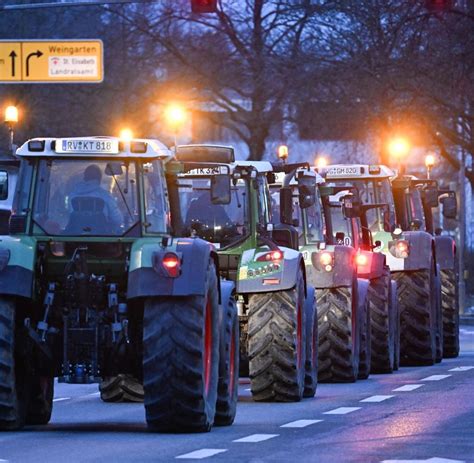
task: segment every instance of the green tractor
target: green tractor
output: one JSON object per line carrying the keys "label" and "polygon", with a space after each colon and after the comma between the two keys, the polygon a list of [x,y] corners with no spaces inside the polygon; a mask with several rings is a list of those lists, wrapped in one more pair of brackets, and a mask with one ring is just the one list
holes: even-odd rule
{"label": "green tractor", "polygon": [[0,253],[0,424],[0,430],[20,429],[26,424],[46,424],[50,420],[53,402],[54,376],[62,383],[80,384],[93,383],[122,375],[133,377],[143,384],[147,424],[152,431],[195,432],[209,431],[213,424],[231,424],[236,407],[238,361],[231,355],[238,347],[236,310],[232,283],[220,281],[218,256],[213,246],[197,238],[178,238],[174,236],[172,192],[168,191],[165,172],[171,153],[157,140],[134,140],[126,142],[106,137],[40,138],[29,141],[16,151],[21,163],[10,222],[10,236],[1,236]]}
{"label": "green tractor", "polygon": [[[332,165],[322,169],[327,180],[338,185],[352,184],[357,190],[362,204],[368,206],[387,205],[387,207],[375,207],[367,212],[367,225],[373,236],[376,251],[384,254],[392,276],[397,282],[397,292],[400,317],[400,365],[432,365],[436,360],[436,343],[439,338],[439,273],[437,267],[435,242],[433,236],[426,232],[415,228],[402,229],[396,214],[394,197],[392,191],[391,180],[396,175],[389,168],[379,165]],[[386,329],[384,338],[397,328],[385,322]],[[371,345],[377,345],[379,341],[373,336]],[[388,312],[385,313],[387,320],[391,319]]]}
{"label": "green tractor", "polygon": [[[323,186],[324,179],[310,170],[307,163],[273,166],[277,173],[272,186],[275,214],[280,214],[280,222],[297,227],[299,235],[298,239],[299,249],[303,253],[308,282],[316,288],[318,310],[319,354],[318,379],[325,382],[351,382],[368,377],[370,369],[370,358],[367,354],[367,345],[370,341],[367,320],[369,307],[367,295],[368,281],[357,276],[356,250],[352,245],[349,236],[342,237],[337,232],[337,227],[329,199],[331,192]],[[341,213],[341,203],[337,203],[337,207]],[[316,181],[309,182],[310,177],[315,177]],[[316,200],[308,201],[312,196]]]}
{"label": "green tractor", "polygon": [[[298,235],[294,227],[280,226],[272,223],[268,178],[272,173],[272,165],[267,162],[235,161],[233,148],[208,145],[178,146],[176,157],[175,175],[169,174],[169,183],[177,185],[180,195],[183,235],[202,237],[217,246],[220,273],[223,278],[235,282],[240,326],[241,353],[240,366],[241,376],[249,376],[252,395],[255,401],[299,401],[303,397],[314,397],[317,385],[317,319],[314,290],[307,285],[303,258],[298,249]],[[227,182],[230,174],[231,184],[227,200],[218,206],[212,203],[212,188]]]}
{"label": "green tractor", "polygon": [[457,357],[459,353],[459,323],[458,272],[457,249],[455,241],[451,236],[441,235],[441,230],[435,230],[433,214],[433,209],[441,204],[443,217],[450,219],[455,219],[457,214],[457,204],[455,191],[440,190],[436,180],[428,179],[420,179],[410,175],[397,176],[392,182],[392,186],[395,200],[397,217],[402,229],[417,229],[425,231],[434,236],[437,266],[440,279],[441,315],[437,320],[437,339],[436,343],[437,359]]}
{"label": "green tractor", "polygon": [[17,179],[20,161],[19,159],[9,154],[0,155],[0,235],[4,235],[8,234],[9,225],[9,221]]}

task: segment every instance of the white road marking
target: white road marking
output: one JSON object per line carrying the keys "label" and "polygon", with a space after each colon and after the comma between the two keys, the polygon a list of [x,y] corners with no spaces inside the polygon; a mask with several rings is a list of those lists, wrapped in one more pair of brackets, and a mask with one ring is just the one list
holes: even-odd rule
{"label": "white road marking", "polygon": [[474,369],[474,366],[461,366],[459,367],[453,368],[448,371],[467,371],[473,369]]}
{"label": "white road marking", "polygon": [[448,459],[444,458],[434,457],[427,459],[420,460],[422,459],[412,460],[385,460],[380,463],[465,463],[465,461]]}
{"label": "white road marking", "polygon": [[324,421],[322,420],[315,420],[303,419],[301,420],[293,421],[280,426],[280,427],[285,428],[303,428],[310,425],[320,422]]}
{"label": "white road marking", "polygon": [[87,396],[83,396],[83,397],[92,396],[96,396],[100,395],[100,391],[92,393],[85,395]]}
{"label": "white road marking", "polygon": [[0,463],[9,463],[9,460],[1,459],[0,458]]}
{"label": "white road marking", "polygon": [[69,397],[62,397],[64,398],[59,398],[53,399],[53,402],[58,402],[68,400],[72,398]]}
{"label": "white road marking", "polygon": [[198,450],[185,454],[174,457],[177,459],[202,459],[213,456],[217,454],[226,452],[229,449],[210,449],[204,448],[206,449],[202,449]]}
{"label": "white road marking", "polygon": [[383,401],[391,398],[395,396],[393,395],[375,395],[373,396],[372,396],[362,400],[360,400],[360,402],[375,403],[381,402]]}
{"label": "white road marking", "polygon": [[251,388],[245,388],[245,391],[251,391]]}
{"label": "white road marking", "polygon": [[244,443],[252,443],[261,442],[279,436],[279,434],[253,434],[239,439],[233,440],[233,442]]}
{"label": "white road marking", "polygon": [[338,415],[342,415],[350,413],[358,410],[362,408],[360,407],[340,407],[323,413],[323,414]]}
{"label": "white road marking", "polygon": [[421,381],[438,381],[449,377],[453,375],[432,375],[428,377],[421,379]]}
{"label": "white road marking", "polygon": [[412,391],[419,388],[425,386],[422,384],[408,384],[392,390],[392,392],[407,392]]}

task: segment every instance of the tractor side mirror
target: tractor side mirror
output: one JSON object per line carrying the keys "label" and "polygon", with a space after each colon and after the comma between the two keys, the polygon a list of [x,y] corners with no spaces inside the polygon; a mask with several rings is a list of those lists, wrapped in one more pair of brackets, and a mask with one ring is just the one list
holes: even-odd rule
{"label": "tractor side mirror", "polygon": [[428,187],[424,190],[424,197],[425,201],[428,206],[433,208],[438,206],[438,195],[439,197],[438,188]]}
{"label": "tractor side mirror", "polygon": [[9,172],[1,170],[3,171],[0,171],[0,200],[2,201],[7,199],[8,197],[8,173]]}
{"label": "tractor side mirror", "polygon": [[121,176],[123,173],[122,163],[119,161],[111,161],[106,164],[105,170],[105,174],[109,176]]}
{"label": "tractor side mirror", "polygon": [[456,196],[455,192],[450,192],[444,197],[440,197],[440,201],[442,205],[442,213],[445,218],[452,219],[456,219],[457,215],[457,203]]}
{"label": "tractor side mirror", "polygon": [[303,175],[298,178],[299,204],[302,209],[310,207],[315,204],[316,196],[316,176]]}
{"label": "tractor side mirror", "polygon": [[291,187],[282,187],[280,190],[280,223],[288,225],[293,225],[293,192]]}
{"label": "tractor side mirror", "polygon": [[348,196],[343,198],[342,209],[343,207],[343,213],[344,217],[351,219],[360,217],[361,213],[361,207],[360,202],[353,197],[352,196]]}
{"label": "tractor side mirror", "polygon": [[211,200],[212,204],[218,204],[225,205],[231,203],[231,180],[230,175],[226,174],[217,174],[211,177],[211,187],[210,191],[211,195]]}

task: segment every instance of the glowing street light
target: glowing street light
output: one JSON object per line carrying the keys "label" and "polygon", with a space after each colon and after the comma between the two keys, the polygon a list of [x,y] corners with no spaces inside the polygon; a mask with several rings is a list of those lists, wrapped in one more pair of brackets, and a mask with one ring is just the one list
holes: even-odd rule
{"label": "glowing street light", "polygon": [[5,109],[4,120],[6,125],[7,125],[9,133],[9,147],[12,154],[14,154],[14,127],[18,120],[18,109],[14,106],[9,106]]}
{"label": "glowing street light", "polygon": [[389,141],[388,146],[388,152],[391,157],[395,158],[398,162],[398,168],[399,174],[402,174],[404,169],[403,168],[402,159],[407,156],[411,149],[411,145],[408,139],[403,137],[395,137]]}
{"label": "glowing street light", "polygon": [[280,145],[279,147],[278,145],[277,154],[278,158],[284,162],[288,159],[289,151],[288,146],[286,145]]}
{"label": "glowing street light", "polygon": [[318,156],[315,161],[315,165],[318,171],[323,169],[328,166],[328,161],[325,157],[321,156]]}
{"label": "glowing street light", "polygon": [[388,148],[389,154],[393,157],[398,159],[399,161],[409,153],[411,146],[409,142],[406,138],[401,137],[397,137],[389,141]]}
{"label": "glowing street light", "polygon": [[425,158],[425,165],[427,169],[427,178],[430,179],[431,173],[432,168],[434,167],[436,160],[435,161],[435,156],[432,154],[428,154]]}
{"label": "glowing street light", "polygon": [[134,138],[132,130],[128,128],[123,128],[120,132],[119,138],[123,141],[125,142],[129,142]]}
{"label": "glowing street light", "polygon": [[176,130],[186,121],[186,111],[180,105],[174,104],[170,104],[165,110],[165,117],[169,125]]}

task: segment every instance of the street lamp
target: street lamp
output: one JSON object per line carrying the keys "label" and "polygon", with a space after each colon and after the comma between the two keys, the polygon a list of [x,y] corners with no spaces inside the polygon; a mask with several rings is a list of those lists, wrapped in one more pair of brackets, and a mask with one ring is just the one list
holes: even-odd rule
{"label": "street lamp", "polygon": [[122,141],[126,142],[130,142],[133,138],[133,133],[131,129],[127,128],[123,128],[120,132],[119,137]]}
{"label": "street lamp", "polygon": [[278,157],[284,164],[288,158],[289,152],[288,146],[286,145],[280,145],[279,147],[278,145],[277,154]]}
{"label": "street lamp", "polygon": [[432,154],[428,154],[425,158],[425,165],[427,169],[427,178],[430,179],[431,175],[431,171],[433,167],[435,164],[435,156]]}
{"label": "street lamp", "polygon": [[169,126],[173,129],[174,135],[174,141],[175,153],[177,150],[177,137],[178,131],[182,126],[186,120],[187,116],[186,112],[183,107],[177,104],[171,104],[165,108],[165,118]]}
{"label": "street lamp", "polygon": [[388,151],[391,157],[395,158],[398,162],[399,174],[403,174],[403,168],[402,159],[407,156],[411,149],[411,145],[408,139],[403,137],[395,137],[389,141],[388,146]]}
{"label": "street lamp", "polygon": [[325,157],[321,156],[318,156],[315,161],[315,165],[318,171],[320,171],[326,167],[327,167],[328,163],[328,161]]}
{"label": "street lamp", "polygon": [[8,106],[5,110],[5,116],[4,121],[8,128],[9,134],[9,148],[12,154],[14,154],[14,127],[18,120],[18,109],[14,106]]}

